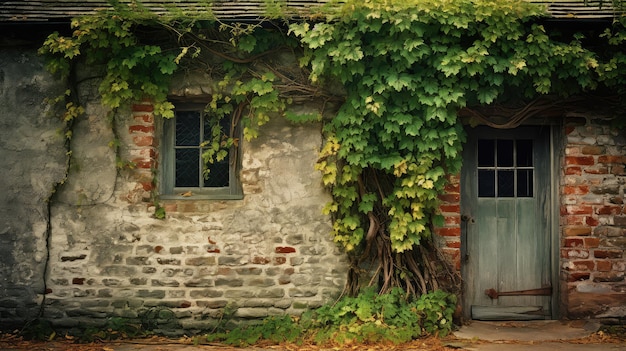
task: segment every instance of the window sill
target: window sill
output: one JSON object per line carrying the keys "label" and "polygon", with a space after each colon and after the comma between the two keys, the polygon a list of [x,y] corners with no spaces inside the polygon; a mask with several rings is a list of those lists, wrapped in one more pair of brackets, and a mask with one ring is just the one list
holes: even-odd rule
{"label": "window sill", "polygon": [[213,194],[209,195],[203,194],[193,194],[189,196],[186,196],[174,194],[170,194],[168,195],[161,195],[158,197],[162,200],[179,200],[183,201],[190,200],[188,201],[205,200],[240,200],[244,198],[243,194]]}

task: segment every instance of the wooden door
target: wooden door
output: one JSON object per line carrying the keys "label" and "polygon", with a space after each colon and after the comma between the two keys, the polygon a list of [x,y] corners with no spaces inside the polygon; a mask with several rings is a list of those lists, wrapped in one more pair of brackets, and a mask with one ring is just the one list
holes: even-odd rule
{"label": "wooden door", "polygon": [[471,313],[471,319],[494,320],[515,320],[550,319],[552,290],[551,273],[551,208],[550,193],[551,181],[550,148],[550,127],[522,127],[510,130],[498,130],[486,127],[468,128],[468,141],[464,148],[464,162],[462,174],[462,262],[465,290],[465,310]]}

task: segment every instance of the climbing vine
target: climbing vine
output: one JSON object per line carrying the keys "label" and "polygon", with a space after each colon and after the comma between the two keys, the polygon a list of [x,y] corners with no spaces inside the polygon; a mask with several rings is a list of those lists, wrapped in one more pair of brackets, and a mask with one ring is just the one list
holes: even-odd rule
{"label": "climbing vine", "polygon": [[[214,78],[213,97],[206,110],[217,116],[205,162],[223,157],[227,149],[239,142],[231,132],[219,130],[219,119],[229,117],[243,125],[245,138],[254,138],[271,116],[281,113],[296,121],[320,120],[320,114],[294,116],[286,113],[284,108],[296,99],[337,98],[321,87],[341,84],[343,104],[335,117],[325,123],[326,142],[316,166],[334,197],[324,210],[333,217],[333,238],[352,258],[350,293],[356,293],[361,285],[379,284],[382,293],[398,286],[417,295],[442,288],[453,289],[459,282],[442,265],[432,242],[433,226],[443,222],[438,210],[438,196],[444,192],[448,175],[460,172],[461,151],[465,137],[458,113],[464,110],[472,123],[488,119],[479,107],[519,106],[516,123],[542,111],[536,100],[562,101],[591,92],[619,95],[624,93],[626,66],[624,18],[617,19],[605,29],[577,33],[549,29],[540,6],[515,0],[347,0],[324,8],[320,13],[290,24],[266,21],[261,24],[221,24],[210,12],[187,14],[177,11],[159,17],[142,8],[116,4],[113,9],[72,21],[72,35],[51,34],[40,51],[50,56],[49,70],[66,76],[77,60],[99,68],[102,74],[99,90],[104,105],[115,109],[145,98],[153,100],[156,114],[171,118],[173,105],[166,99],[172,74],[200,70]],[[365,260],[376,263],[370,282],[359,282],[359,270]],[[284,65],[275,58],[286,51],[301,58],[301,65]],[[271,17],[287,20],[281,8],[271,8]],[[68,105],[68,111],[79,107]]]}
{"label": "climbing vine", "polygon": [[[623,89],[624,77],[623,27],[619,22],[595,38],[586,38],[581,34],[566,35],[548,32],[542,22],[543,8],[523,1],[497,0],[403,0],[367,1],[348,1],[318,23],[306,22],[292,25],[291,29],[306,48],[305,60],[311,68],[311,81],[337,79],[346,87],[347,101],[326,128],[329,137],[316,167],[323,172],[325,184],[331,187],[334,201],[325,208],[334,218],[333,234],[335,241],[352,254],[355,278],[363,257],[376,259],[382,292],[399,285],[410,292],[423,293],[437,289],[450,282],[432,262],[436,262],[431,242],[433,224],[441,223],[438,213],[438,195],[445,191],[446,175],[459,173],[464,133],[458,115],[460,110],[480,106],[526,103],[539,96],[564,98],[602,88]],[[602,40],[601,51],[593,51],[584,45]],[[482,114],[469,114],[475,118]]]}

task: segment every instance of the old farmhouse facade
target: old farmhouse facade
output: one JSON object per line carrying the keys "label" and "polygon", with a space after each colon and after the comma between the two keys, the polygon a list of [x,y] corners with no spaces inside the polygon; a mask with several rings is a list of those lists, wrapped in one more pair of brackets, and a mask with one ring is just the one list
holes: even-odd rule
{"label": "old farmhouse facade", "polygon": [[[284,314],[298,314],[337,298],[343,291],[350,262],[329,236],[333,222],[321,210],[331,197],[314,165],[323,142],[320,123],[295,124],[276,117],[261,129],[258,139],[242,140],[234,162],[225,162],[217,185],[204,184],[186,145],[175,141],[182,138],[192,143],[203,134],[198,103],[210,99],[211,89],[202,74],[176,76],[170,94],[177,108],[176,120],[156,119],[151,101],[141,101],[118,112],[111,130],[97,92],[97,80],[85,66],[77,83],[86,114],[75,122],[72,142],[72,167],[66,173],[67,147],[59,132],[63,127],[43,99],[62,93],[66,87],[47,72],[37,50],[48,33],[68,26],[69,19],[108,4],[94,1],[5,1],[0,4],[0,154],[4,162],[0,190],[0,326],[18,326],[43,314],[57,326],[70,328],[86,323],[99,323],[112,316],[139,318],[144,314],[162,312],[162,331],[200,330],[231,308],[236,318],[251,319]],[[446,222],[436,229],[435,240],[444,256],[464,281],[460,303],[465,319],[528,319],[595,318],[616,323],[626,318],[626,135],[606,122],[604,115],[572,110],[548,118],[538,115],[511,129],[468,125],[462,173],[451,175],[447,194],[441,196],[440,210]],[[571,18],[570,25],[590,14],[598,21],[611,21],[611,10],[554,2],[551,9],[554,18]],[[263,2],[244,8],[233,2],[215,2],[215,14],[237,18],[254,18]],[[121,158],[132,162],[135,167],[118,169],[111,140],[119,140]],[[157,192],[166,218],[155,218],[153,195]],[[292,108],[317,110],[321,102],[310,100]],[[297,9],[308,7],[307,2],[286,1]],[[158,7],[160,1],[143,1],[146,5]]]}

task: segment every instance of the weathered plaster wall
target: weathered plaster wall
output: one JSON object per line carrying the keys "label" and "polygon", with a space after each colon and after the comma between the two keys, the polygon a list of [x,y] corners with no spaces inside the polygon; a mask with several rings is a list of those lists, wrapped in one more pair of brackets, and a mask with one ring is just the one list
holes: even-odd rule
{"label": "weathered plaster wall", "polygon": [[566,128],[566,145],[562,168],[561,197],[561,260],[562,300],[565,314],[570,318],[592,317],[608,319],[623,320],[626,316],[626,207],[624,203],[626,192],[626,136],[623,131],[612,127],[607,123],[589,118],[569,119]]}
{"label": "weathered plaster wall", "polygon": [[330,238],[330,218],[323,215],[321,209],[331,198],[322,186],[320,174],[313,167],[322,143],[320,124],[295,125],[277,117],[262,128],[258,139],[241,144],[243,152],[241,177],[244,191],[244,200],[195,200],[192,196],[183,200],[160,200],[168,215],[164,220],[154,219],[150,192],[159,188],[153,181],[153,170],[158,171],[159,137],[159,118],[154,116],[150,103],[136,104],[132,110],[118,113],[115,129],[122,148],[121,158],[135,162],[136,168],[116,171],[114,151],[107,146],[114,137],[102,110],[94,100],[95,85],[87,79],[80,87],[87,110],[86,116],[79,121],[72,144],[74,165],[67,183],[52,206],[51,255],[46,314],[57,325],[65,327],[102,323],[110,316],[140,318],[157,310],[166,310],[172,318],[164,319],[158,328],[171,332],[206,329],[219,319],[226,306],[237,308],[234,317],[245,319],[281,314],[298,314],[307,308],[319,306],[339,295],[345,284],[347,261]]}
{"label": "weathered plaster wall", "polygon": [[63,92],[63,87],[43,71],[43,62],[32,49],[19,47],[0,47],[0,159],[2,163],[0,178],[0,325],[10,326],[15,323],[35,317],[44,291],[43,275],[46,259],[46,241],[48,209],[46,200],[51,196],[54,184],[63,178],[65,154],[63,139],[58,130],[62,126],[59,121],[47,115],[43,98]]}

